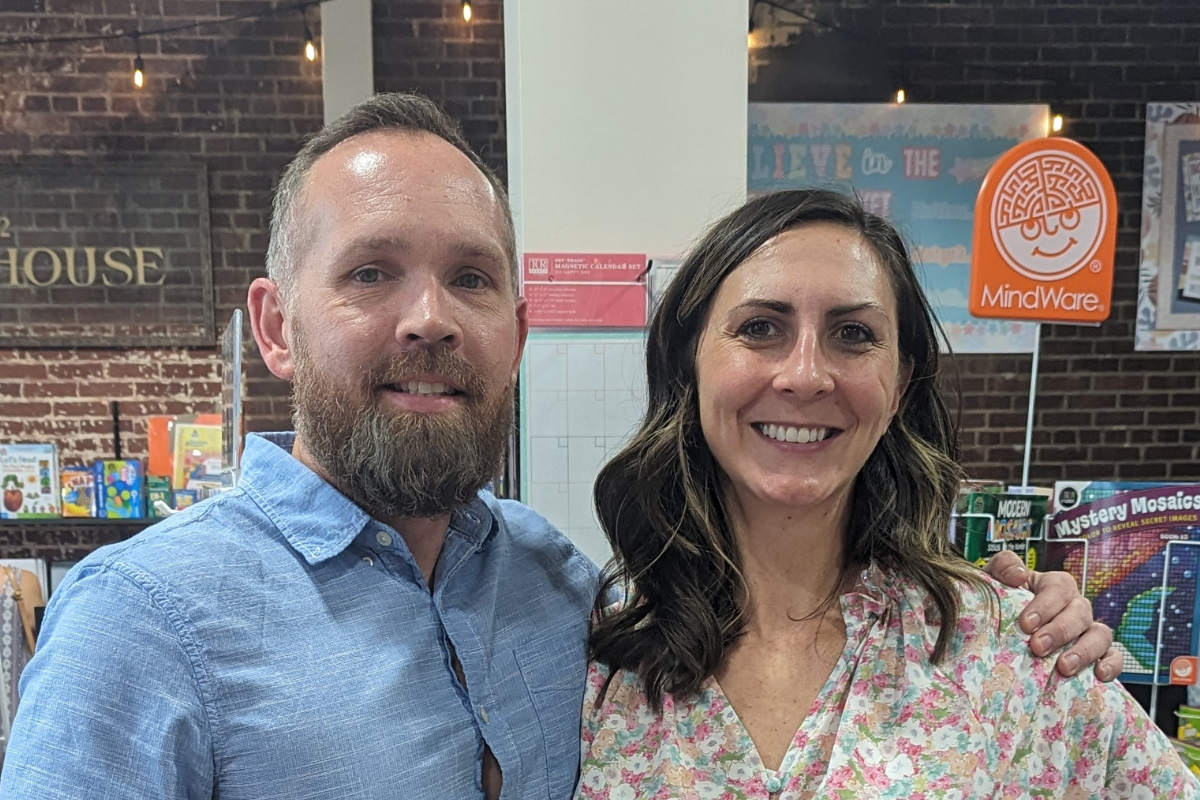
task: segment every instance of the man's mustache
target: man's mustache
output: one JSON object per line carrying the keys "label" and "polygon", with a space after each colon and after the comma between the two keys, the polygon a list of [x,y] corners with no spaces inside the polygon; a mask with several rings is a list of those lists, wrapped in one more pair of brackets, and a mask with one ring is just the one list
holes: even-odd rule
{"label": "man's mustache", "polygon": [[369,388],[373,390],[381,386],[401,384],[412,381],[423,376],[427,378],[430,374],[438,375],[469,398],[477,397],[484,393],[484,380],[477,370],[460,357],[445,349],[422,348],[396,355],[368,371],[366,381]]}

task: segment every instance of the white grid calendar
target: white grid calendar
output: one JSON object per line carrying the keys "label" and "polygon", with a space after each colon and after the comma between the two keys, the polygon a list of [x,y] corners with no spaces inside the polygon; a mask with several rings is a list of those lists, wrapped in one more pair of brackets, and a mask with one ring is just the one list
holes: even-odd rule
{"label": "white grid calendar", "polygon": [[600,468],[636,430],[645,408],[644,333],[558,333],[536,332],[529,335],[521,372],[520,450],[521,498],[567,535],[584,553],[602,565],[612,553],[595,517],[592,494],[594,480]]}

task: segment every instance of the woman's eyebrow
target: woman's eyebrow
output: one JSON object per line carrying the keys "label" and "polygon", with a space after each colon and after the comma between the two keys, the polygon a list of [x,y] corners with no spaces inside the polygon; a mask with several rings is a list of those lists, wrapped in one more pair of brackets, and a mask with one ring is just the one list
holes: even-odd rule
{"label": "woman's eyebrow", "polygon": [[876,302],[872,301],[866,301],[861,303],[836,306],[832,308],[827,312],[827,316],[834,317],[848,316],[859,312],[868,310],[880,313],[885,317],[889,316],[883,306]]}
{"label": "woman's eyebrow", "polygon": [[760,308],[784,315],[793,314],[795,310],[792,304],[776,300],[766,299],[751,298],[737,305],[732,311],[737,311],[748,308]]}

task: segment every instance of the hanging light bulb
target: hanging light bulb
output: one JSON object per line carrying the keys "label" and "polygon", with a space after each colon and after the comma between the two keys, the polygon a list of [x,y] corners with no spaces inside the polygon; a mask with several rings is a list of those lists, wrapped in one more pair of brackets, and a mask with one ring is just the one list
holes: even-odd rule
{"label": "hanging light bulb", "polygon": [[312,62],[316,61],[317,53],[311,32],[306,26],[305,33],[305,56],[308,61]]}
{"label": "hanging light bulb", "polygon": [[895,100],[897,104],[904,104],[906,101],[906,91],[902,88],[897,90]]}
{"label": "hanging light bulb", "polygon": [[304,5],[300,9],[304,23],[304,41],[305,39],[304,52],[305,58],[310,62],[314,62],[317,57],[317,50],[315,44],[313,35],[307,19],[307,12],[308,6]]}
{"label": "hanging light bulb", "polygon": [[470,0],[462,0],[462,15],[464,20],[470,23],[473,13]]}
{"label": "hanging light bulb", "polygon": [[133,84],[138,89],[142,89],[144,85],[144,63],[140,51],[140,34],[133,34],[133,38],[135,46],[135,56],[133,74]]}
{"label": "hanging light bulb", "polygon": [[1064,122],[1062,114],[1055,114],[1052,119],[1051,124],[1051,128],[1052,132],[1057,133],[1062,131]]}

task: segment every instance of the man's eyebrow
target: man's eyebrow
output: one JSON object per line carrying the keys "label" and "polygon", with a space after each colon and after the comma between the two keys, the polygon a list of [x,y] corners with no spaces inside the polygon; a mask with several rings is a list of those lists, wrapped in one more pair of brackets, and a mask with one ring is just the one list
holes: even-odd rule
{"label": "man's eyebrow", "polygon": [[[341,259],[347,259],[380,253],[393,252],[404,252],[412,248],[411,242],[403,237],[393,236],[375,236],[350,241],[337,253]],[[463,241],[455,244],[450,248],[454,255],[466,261],[486,260],[503,263],[507,261],[501,248],[485,243]]]}
{"label": "man's eyebrow", "polygon": [[508,262],[501,247],[483,243],[465,242],[460,242],[452,247],[453,252],[460,257],[468,261],[487,260],[503,264]]}
{"label": "man's eyebrow", "polygon": [[337,254],[341,258],[346,259],[363,255],[391,251],[403,251],[409,249],[410,245],[408,241],[399,237],[389,236],[376,236],[351,240],[344,245]]}

